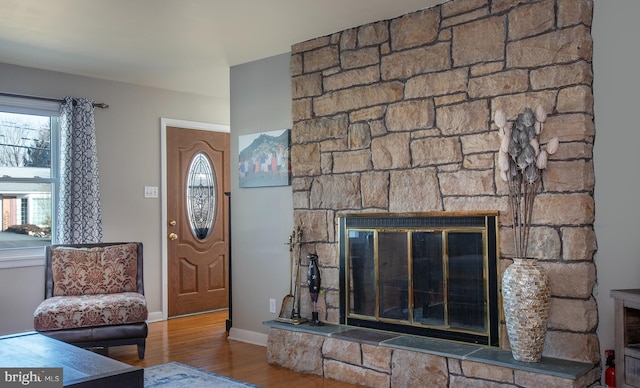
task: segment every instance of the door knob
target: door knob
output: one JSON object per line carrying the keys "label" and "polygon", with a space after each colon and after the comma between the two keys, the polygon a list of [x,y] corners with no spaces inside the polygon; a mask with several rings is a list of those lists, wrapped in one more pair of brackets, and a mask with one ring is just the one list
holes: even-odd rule
{"label": "door knob", "polygon": [[176,240],[178,237],[179,236],[175,233],[170,233],[168,236],[169,240]]}
{"label": "door knob", "polygon": [[170,220],[169,223],[170,226],[176,226],[177,222],[174,220]]}

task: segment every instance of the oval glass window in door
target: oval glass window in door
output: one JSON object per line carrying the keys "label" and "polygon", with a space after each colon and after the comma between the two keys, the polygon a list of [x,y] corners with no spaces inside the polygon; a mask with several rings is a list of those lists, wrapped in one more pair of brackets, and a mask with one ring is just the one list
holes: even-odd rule
{"label": "oval glass window in door", "polygon": [[200,152],[195,154],[191,162],[187,173],[186,202],[188,219],[192,232],[197,239],[202,240],[206,239],[211,232],[215,221],[216,213],[216,178],[211,161],[205,153]]}

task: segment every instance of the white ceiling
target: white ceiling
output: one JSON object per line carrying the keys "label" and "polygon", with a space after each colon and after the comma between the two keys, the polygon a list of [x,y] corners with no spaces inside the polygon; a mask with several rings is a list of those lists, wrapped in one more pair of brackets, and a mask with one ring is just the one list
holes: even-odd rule
{"label": "white ceiling", "polygon": [[389,19],[442,3],[448,0],[0,0],[0,62],[198,94],[229,100],[229,67],[288,52],[293,44],[371,22]]}

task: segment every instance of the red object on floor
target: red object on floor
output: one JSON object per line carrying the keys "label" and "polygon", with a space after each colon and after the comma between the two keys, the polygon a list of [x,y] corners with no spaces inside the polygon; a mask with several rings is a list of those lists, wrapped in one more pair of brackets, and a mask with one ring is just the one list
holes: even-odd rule
{"label": "red object on floor", "polygon": [[605,351],[607,357],[606,364],[608,367],[605,372],[605,387],[610,388],[616,388],[615,365],[615,355],[614,350],[609,349]]}

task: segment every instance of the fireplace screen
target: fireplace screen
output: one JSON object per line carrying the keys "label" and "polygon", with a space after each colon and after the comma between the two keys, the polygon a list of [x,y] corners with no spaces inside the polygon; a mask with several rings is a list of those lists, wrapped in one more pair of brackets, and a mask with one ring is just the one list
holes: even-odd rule
{"label": "fireplace screen", "polygon": [[347,324],[489,345],[498,346],[497,245],[496,216],[418,216],[388,215],[380,216],[358,215],[341,218],[341,258],[342,288],[341,319]]}

